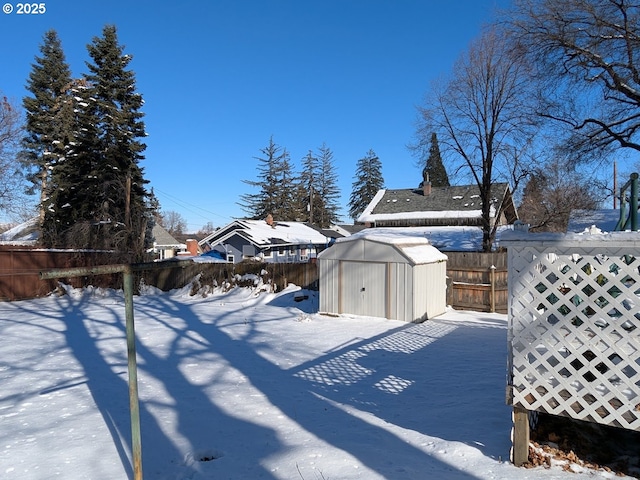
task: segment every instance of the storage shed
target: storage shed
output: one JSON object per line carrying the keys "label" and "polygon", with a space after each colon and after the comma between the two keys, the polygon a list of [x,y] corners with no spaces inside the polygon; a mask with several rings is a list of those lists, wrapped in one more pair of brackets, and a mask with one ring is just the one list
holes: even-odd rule
{"label": "storage shed", "polygon": [[432,246],[424,236],[417,235],[409,229],[395,228],[369,228],[350,236],[338,239],[333,246],[318,255],[320,312],[380,317],[411,322],[422,321],[444,313],[446,308],[446,266],[447,256]]}

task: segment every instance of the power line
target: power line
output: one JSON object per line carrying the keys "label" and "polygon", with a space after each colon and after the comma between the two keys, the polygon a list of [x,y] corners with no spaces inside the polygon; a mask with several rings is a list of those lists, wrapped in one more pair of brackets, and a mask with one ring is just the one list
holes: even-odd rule
{"label": "power line", "polygon": [[217,217],[222,218],[228,221],[231,217],[218,214],[209,210],[203,208],[197,205],[191,204],[172,195],[168,193],[154,187],[154,192],[157,192],[168,198],[171,201],[178,205],[182,208],[200,217],[210,221],[210,217],[206,216],[201,213],[194,211],[191,207],[192,207],[213,216]]}

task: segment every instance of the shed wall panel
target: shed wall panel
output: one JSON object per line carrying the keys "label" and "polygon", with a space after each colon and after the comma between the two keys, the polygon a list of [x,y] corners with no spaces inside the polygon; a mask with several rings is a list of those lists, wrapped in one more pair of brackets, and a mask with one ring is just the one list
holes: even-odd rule
{"label": "shed wall panel", "polygon": [[335,260],[318,260],[319,278],[319,311],[326,312],[335,313],[339,312],[339,286],[340,280],[339,261]]}
{"label": "shed wall panel", "polygon": [[414,320],[425,319],[432,318],[443,313],[446,309],[446,283],[444,280],[446,277],[446,262],[442,262],[424,265],[419,265],[414,268]]}

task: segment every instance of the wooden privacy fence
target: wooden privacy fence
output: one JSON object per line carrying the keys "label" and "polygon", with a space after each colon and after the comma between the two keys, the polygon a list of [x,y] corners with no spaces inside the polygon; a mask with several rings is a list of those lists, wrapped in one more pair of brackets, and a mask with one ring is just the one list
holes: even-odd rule
{"label": "wooden privacy fence", "polygon": [[[0,246],[0,301],[27,299],[45,295],[56,289],[57,281],[40,279],[38,272],[55,268],[73,268],[122,263],[113,257],[113,253],[76,250],[49,250],[26,247]],[[194,262],[183,268],[159,269],[135,272],[136,286],[142,281],[148,285],[155,286],[165,291],[185,286],[199,275],[201,285],[221,285],[235,277],[249,274],[259,275],[271,282],[280,290],[290,283],[312,290],[318,290],[318,272],[316,263],[292,264],[280,263],[276,264],[247,262],[238,264]],[[507,286],[506,253],[446,252],[449,259],[447,263],[447,275],[449,279],[447,303],[457,309],[506,312],[507,304]],[[105,275],[101,276],[87,276],[58,280],[76,287],[91,285],[105,287],[122,288],[121,275]]]}
{"label": "wooden privacy fence", "polygon": [[[48,294],[54,290],[60,281],[78,288],[89,285],[101,287],[122,288],[122,275],[87,275],[54,280],[40,278],[39,272],[52,269],[89,267],[122,263],[122,257],[115,258],[113,252],[100,252],[84,250],[57,250],[10,246],[0,246],[0,301],[10,301],[40,297]],[[135,279],[136,287],[142,282],[166,291],[171,289],[184,287],[198,275],[201,284],[214,285],[221,285],[226,281],[249,274],[261,276],[274,284],[277,290],[283,289],[287,284],[292,283],[308,289],[317,289],[317,267],[314,263],[300,264],[274,264],[244,263],[240,264],[181,262],[181,268],[153,269],[135,271]]]}
{"label": "wooden privacy fence", "polygon": [[445,252],[448,258],[447,265],[447,275],[449,279],[447,303],[456,309],[479,311],[492,311],[502,313],[507,313],[508,287],[507,252]]}
{"label": "wooden privacy fence", "polygon": [[[27,299],[46,295],[56,288],[58,281],[41,279],[39,275],[40,271],[56,268],[86,267],[108,263],[115,263],[112,252],[82,250],[68,250],[42,249],[25,246],[14,246],[0,245],[0,301]],[[105,275],[97,286],[121,286],[116,279]],[[68,279],[68,283],[74,286],[85,286],[88,279],[84,278]]]}
{"label": "wooden privacy fence", "polygon": [[509,252],[508,373],[507,400],[514,408],[514,423],[512,461],[519,466],[528,460],[529,431],[527,418],[529,412],[536,411],[640,432],[640,312],[640,235],[636,232],[620,232],[592,235],[532,234],[520,232],[503,237],[502,244],[506,244]]}
{"label": "wooden privacy fence", "polygon": [[[113,253],[82,250],[48,250],[28,247],[0,246],[0,301],[41,297],[56,289],[57,281],[40,279],[39,272],[55,268],[72,268],[123,263],[123,257],[115,258]],[[494,311],[503,313],[507,312],[507,252],[490,253],[472,252],[446,252],[448,258],[447,265],[448,286],[447,303],[458,310]],[[265,273],[264,277],[274,283],[279,291],[290,283],[312,290],[318,290],[318,270],[315,263],[242,263],[233,265],[226,263],[193,263],[187,267],[136,272],[136,286],[141,281],[165,291],[185,286],[200,274],[200,284],[219,285],[237,275]],[[118,275],[72,278],[59,280],[76,287],[91,285],[103,287],[122,288],[122,278]]]}

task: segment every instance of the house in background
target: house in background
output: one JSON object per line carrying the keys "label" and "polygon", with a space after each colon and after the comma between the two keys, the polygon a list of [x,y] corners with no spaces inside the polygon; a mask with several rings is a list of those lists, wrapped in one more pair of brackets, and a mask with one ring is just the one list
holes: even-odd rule
{"label": "house in background", "polygon": [[[482,209],[479,188],[475,185],[440,187],[432,187],[429,182],[425,182],[422,187],[415,189],[384,189],[380,190],[357,220],[357,223],[370,227],[418,228],[431,244],[442,251],[480,251],[482,247]],[[497,241],[504,230],[509,230],[518,219],[518,215],[509,186],[505,182],[492,185],[491,226],[497,225]]]}
{"label": "house in background", "polygon": [[276,222],[270,216],[265,220],[254,220],[238,219],[219,229],[199,241],[199,245],[204,252],[209,252],[224,259],[230,263],[237,263],[249,259],[256,259],[269,263],[299,263],[313,261],[319,252],[327,248],[336,239],[344,235],[335,230],[326,230],[320,231],[304,223],[298,222]]}
{"label": "house in background", "polygon": [[172,258],[179,254],[187,251],[187,245],[178,241],[165,229],[156,223],[152,228],[153,242],[153,247],[148,252],[154,254],[156,260],[164,260]]}
{"label": "house in background", "polygon": [[[471,185],[440,187],[432,187],[429,182],[425,182],[422,188],[414,189],[381,189],[356,221],[369,227],[407,227],[430,226],[482,226],[480,192],[477,185]],[[508,183],[497,183],[492,186],[491,224],[505,225],[514,223],[518,218],[517,212]]]}
{"label": "house in background", "polygon": [[24,246],[28,245],[32,246],[36,244],[39,238],[39,232],[38,217],[33,217],[25,222],[15,226],[8,230],[0,234],[0,244],[11,245],[20,245]]}

